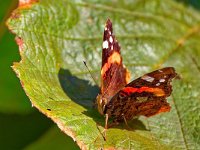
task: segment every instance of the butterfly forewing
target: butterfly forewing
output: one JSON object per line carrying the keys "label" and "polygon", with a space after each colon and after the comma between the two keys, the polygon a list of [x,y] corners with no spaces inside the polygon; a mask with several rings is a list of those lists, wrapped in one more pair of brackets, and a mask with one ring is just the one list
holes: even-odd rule
{"label": "butterfly forewing", "polygon": [[105,26],[104,30],[103,43],[102,47],[103,47],[102,55],[102,59],[101,78],[101,93],[103,98],[108,100],[112,97],[129,82],[130,75],[128,71],[122,63],[122,58],[120,54],[120,47],[114,35],[113,34],[112,24],[110,20],[108,19]]}

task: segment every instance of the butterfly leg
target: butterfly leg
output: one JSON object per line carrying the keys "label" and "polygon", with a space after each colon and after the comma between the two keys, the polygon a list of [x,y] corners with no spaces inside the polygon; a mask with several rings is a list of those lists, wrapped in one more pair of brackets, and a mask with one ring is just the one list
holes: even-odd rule
{"label": "butterfly leg", "polygon": [[106,114],[105,123],[105,129],[108,129],[108,114]]}
{"label": "butterfly leg", "polygon": [[129,129],[131,129],[131,127],[129,126],[127,121],[123,113],[122,116],[126,125],[128,128]]}
{"label": "butterfly leg", "polygon": [[97,123],[97,129],[98,129],[100,133],[95,140],[96,141],[100,136],[100,134],[103,138],[105,142],[106,140],[106,139],[103,133],[105,132],[105,129],[102,130],[104,131],[100,131],[100,127],[99,129],[98,125]]}
{"label": "butterfly leg", "polygon": [[[105,126],[103,130],[104,131],[101,131],[100,133],[102,136],[105,142],[106,140],[106,131],[108,128],[108,119],[109,117],[107,113],[105,116]],[[100,131],[99,128],[97,129]]]}
{"label": "butterfly leg", "polygon": [[[105,116],[105,127],[103,131],[102,130],[102,134],[105,135],[103,136],[105,141],[106,139],[106,131],[108,128],[108,117],[109,119],[108,114],[105,114],[106,118]],[[103,134],[103,133],[104,133],[105,134]]]}

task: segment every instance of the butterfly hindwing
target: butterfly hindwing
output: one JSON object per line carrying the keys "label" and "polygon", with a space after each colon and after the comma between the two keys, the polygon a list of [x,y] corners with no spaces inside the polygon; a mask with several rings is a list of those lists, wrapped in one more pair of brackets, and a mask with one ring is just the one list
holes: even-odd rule
{"label": "butterfly hindwing", "polygon": [[166,99],[166,97],[170,96],[170,95],[172,91],[171,81],[176,75],[175,71],[173,67],[165,67],[167,68],[160,69],[144,75],[128,84],[114,96],[106,106],[104,112],[105,114],[109,114],[109,116],[112,116],[118,120],[123,120],[124,117],[128,120],[132,119],[134,116],[143,115],[148,117],[162,112],[166,112],[170,111],[170,106]]}
{"label": "butterfly hindwing", "polygon": [[[159,97],[159,94],[162,95],[164,94],[167,98],[171,93],[172,91],[171,80],[177,75],[174,68],[172,67],[167,67],[149,73],[144,75],[141,77],[133,81],[124,87],[127,88],[132,87],[141,88],[145,89],[145,87],[148,88],[154,88],[155,92],[156,92],[157,89],[157,94]],[[160,94],[159,92],[160,90]]]}

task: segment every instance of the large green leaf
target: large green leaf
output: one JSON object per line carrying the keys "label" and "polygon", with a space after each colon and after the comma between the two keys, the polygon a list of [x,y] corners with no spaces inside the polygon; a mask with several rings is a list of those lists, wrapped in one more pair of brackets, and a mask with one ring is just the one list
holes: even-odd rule
{"label": "large green leaf", "polygon": [[[23,87],[30,99],[33,105],[53,120],[59,127],[63,131],[74,139],[82,149],[94,149],[105,148],[126,149],[199,149],[200,145],[200,120],[199,116],[200,112],[200,101],[199,97],[200,79],[199,73],[200,46],[198,45],[200,38],[200,14],[192,9],[170,0],[155,0],[147,1],[143,0],[127,1],[110,1],[90,0],[84,1],[78,0],[74,1],[62,0],[58,1],[43,0],[32,5],[24,5],[18,8],[13,14],[8,21],[8,25],[11,31],[16,34],[22,59],[19,63],[14,63],[14,69],[19,77]],[[140,117],[138,120],[134,120],[129,123],[133,130],[127,130],[123,124],[107,130],[107,140],[105,141],[100,133],[103,129],[104,123],[104,117],[99,115],[96,109],[92,106],[98,91],[98,86],[94,84],[90,76],[83,63],[84,59],[90,68],[95,78],[99,79],[100,66],[101,62],[101,53],[102,35],[104,24],[108,17],[113,21],[114,30],[122,48],[122,54],[124,62],[132,74],[132,79],[137,77],[154,69],[164,66],[174,66],[183,79],[173,82],[174,91],[169,100],[172,106],[172,111],[149,118]]]}

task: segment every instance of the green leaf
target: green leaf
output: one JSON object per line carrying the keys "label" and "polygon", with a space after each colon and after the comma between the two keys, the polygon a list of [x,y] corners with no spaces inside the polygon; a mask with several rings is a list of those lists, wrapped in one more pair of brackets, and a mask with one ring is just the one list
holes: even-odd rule
{"label": "green leaf", "polygon": [[[64,0],[56,1],[42,0],[38,3],[19,7],[13,14],[8,21],[9,29],[16,34],[22,59],[19,63],[15,63],[13,68],[19,77],[25,91],[34,106],[53,120],[59,127],[63,131],[75,140],[81,149],[98,149],[102,148],[127,149],[196,149],[200,148],[200,120],[199,116],[200,112],[200,96],[199,92],[200,84],[200,65],[199,61],[200,57],[200,49],[199,45],[200,33],[200,16],[198,12],[179,3],[171,0],[155,0],[147,1],[143,0],[129,1],[97,1],[90,0],[84,1],[78,0],[74,1]],[[90,76],[83,63],[84,59],[90,68],[95,78],[99,79],[101,60],[101,50],[102,38],[104,23],[108,17],[113,21],[114,31],[121,46],[124,63],[132,73],[132,79],[140,76],[152,70],[165,66],[174,66],[183,79],[173,82],[174,91],[171,97],[169,98],[172,108],[171,112],[162,114],[149,118],[141,117],[137,120],[130,121],[130,125],[133,130],[127,130],[124,124],[111,128],[107,130],[107,140],[104,142],[101,132],[104,128],[104,117],[99,115],[96,109],[92,108],[93,102],[98,92],[98,86],[94,84]]]}

